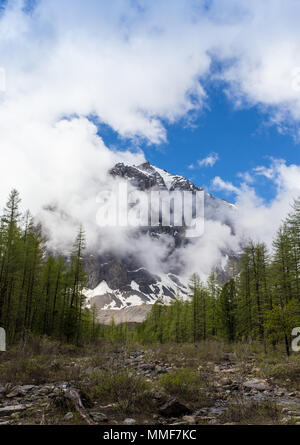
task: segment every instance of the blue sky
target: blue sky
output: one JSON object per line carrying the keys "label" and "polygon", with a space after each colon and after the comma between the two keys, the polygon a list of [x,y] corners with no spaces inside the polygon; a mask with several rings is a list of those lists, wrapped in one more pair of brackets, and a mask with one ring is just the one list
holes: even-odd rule
{"label": "blue sky", "polygon": [[[216,196],[228,200],[233,199],[233,194],[227,191],[215,190],[212,181],[215,176],[219,176],[237,186],[241,183],[240,173],[250,172],[258,166],[269,166],[272,158],[285,160],[289,164],[300,164],[300,151],[299,142],[294,136],[292,131],[281,133],[276,126],[270,124],[269,115],[257,107],[236,108],[225,94],[221,86],[210,89],[207,107],[191,122],[184,120],[172,125],[166,125],[168,142],[156,146],[141,142],[137,144],[120,137],[108,127],[104,125],[99,125],[99,133],[108,146],[134,150],[138,148],[142,149],[146,158],[149,162],[173,173],[183,175],[199,186],[203,186]],[[273,183],[263,176],[255,176],[255,187],[258,194],[267,202],[274,198],[276,194],[276,189]],[[197,161],[207,157],[212,153],[218,153],[218,159],[213,166],[198,166]],[[189,168],[193,164],[193,169]]]}

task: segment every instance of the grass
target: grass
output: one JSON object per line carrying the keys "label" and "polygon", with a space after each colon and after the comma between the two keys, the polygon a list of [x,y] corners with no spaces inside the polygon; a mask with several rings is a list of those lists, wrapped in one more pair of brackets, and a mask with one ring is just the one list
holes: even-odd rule
{"label": "grass", "polygon": [[82,368],[77,365],[72,365],[63,359],[53,361],[47,356],[41,355],[43,356],[31,357],[22,356],[16,359],[0,364],[0,384],[4,385],[8,383],[15,385],[29,384],[40,385],[45,383],[62,381],[75,382],[80,381],[82,373]]}
{"label": "grass", "polygon": [[72,360],[76,360],[81,351],[72,345],[62,345],[57,342],[49,340],[45,338],[38,338],[32,337],[27,343],[10,348],[7,352],[0,354],[0,384],[4,385],[8,383],[13,385],[32,384],[38,385],[51,382],[60,381],[78,381],[81,377],[81,368]]}
{"label": "grass", "polygon": [[261,375],[266,378],[271,378],[274,383],[281,386],[293,389],[300,390],[300,356],[296,354],[292,356],[283,360],[281,360],[278,358],[272,360],[266,359],[261,363]]}
{"label": "grass", "polygon": [[120,412],[126,414],[133,413],[142,408],[146,408],[149,404],[151,400],[151,385],[142,377],[134,375],[127,371],[113,373],[106,371],[100,371],[90,375],[90,384],[84,387],[93,401],[107,402],[116,404],[116,409]]}
{"label": "grass", "polygon": [[213,340],[194,344],[174,344],[152,345],[147,351],[149,358],[158,360],[162,362],[169,363],[179,367],[185,366],[186,367],[196,367],[204,362],[210,362],[218,363],[223,361],[233,349],[232,346],[217,340]]}
{"label": "grass", "polygon": [[198,372],[192,369],[188,368],[185,368],[178,370],[170,372],[170,373],[161,375],[159,380],[159,384],[165,391],[173,396],[179,397],[188,400],[197,400],[200,396],[206,383],[206,379]]}
{"label": "grass", "polygon": [[234,423],[247,425],[252,424],[262,425],[271,424],[280,424],[280,411],[279,407],[275,404],[270,402],[266,402],[247,401],[239,399],[235,399],[230,403],[228,408],[221,418],[222,423]]}

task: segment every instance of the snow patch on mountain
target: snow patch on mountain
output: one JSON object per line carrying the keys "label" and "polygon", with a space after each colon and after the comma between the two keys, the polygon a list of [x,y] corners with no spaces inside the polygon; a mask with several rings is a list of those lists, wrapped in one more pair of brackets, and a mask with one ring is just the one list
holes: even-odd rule
{"label": "snow patch on mountain", "polygon": [[86,298],[86,303],[87,307],[91,307],[94,302],[102,296],[104,300],[101,310],[113,309],[118,310],[131,306],[136,306],[146,304],[154,304],[159,299],[168,304],[176,298],[188,299],[188,288],[186,284],[182,283],[182,279],[173,274],[163,274],[158,277],[158,281],[154,284],[150,285],[151,293],[142,292],[139,284],[132,280],[125,292],[118,289],[111,289],[104,279],[95,289],[85,289],[84,294]]}
{"label": "snow patch on mountain", "polygon": [[172,186],[176,179],[176,176],[173,175],[157,167],[153,166],[154,170],[161,176],[167,189],[170,190]]}
{"label": "snow patch on mountain", "polygon": [[133,290],[140,291],[140,287],[135,281],[131,281],[131,287]]}
{"label": "snow patch on mountain", "polygon": [[103,294],[114,292],[107,284],[106,281],[103,280],[95,289],[86,289],[85,288],[84,293],[86,297],[88,301],[89,300],[95,296],[100,295],[105,295]]}

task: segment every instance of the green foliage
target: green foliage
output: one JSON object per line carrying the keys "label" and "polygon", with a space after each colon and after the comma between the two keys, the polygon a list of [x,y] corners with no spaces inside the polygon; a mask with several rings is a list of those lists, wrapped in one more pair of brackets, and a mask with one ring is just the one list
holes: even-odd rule
{"label": "green foliage", "polygon": [[300,318],[300,303],[295,299],[291,299],[287,304],[279,305],[274,306],[273,309],[267,312],[266,317],[265,326],[269,337],[272,342],[276,343],[281,340],[285,341],[287,355],[291,354],[290,353],[289,347],[291,340],[291,334],[292,330],[295,326],[299,326]]}
{"label": "green foliage", "polygon": [[95,312],[91,312],[84,308],[84,297],[83,292],[86,282],[83,260],[84,242],[84,231],[80,228],[70,260],[50,255],[46,252],[46,245],[41,226],[35,224],[29,212],[22,217],[19,211],[20,198],[17,191],[13,190],[10,194],[7,204],[1,217],[0,232],[0,325],[6,329],[8,343],[26,341],[31,334],[48,336],[78,343],[83,340],[97,337],[99,330],[97,326]]}
{"label": "green foliage", "polygon": [[190,286],[190,297],[188,301],[177,299],[169,306],[164,306],[161,301],[155,304],[148,318],[135,332],[135,340],[145,343],[179,343],[192,342],[197,343],[204,340],[214,338],[220,338],[229,342],[244,340],[249,342],[258,341],[263,344],[266,350],[268,342],[274,346],[280,342],[284,342],[287,354],[291,353],[289,349],[292,328],[300,325],[300,198],[294,202],[292,211],[283,223],[274,241],[274,248],[271,256],[267,251],[266,246],[262,243],[250,242],[244,246],[239,262],[236,260],[229,265],[228,273],[231,269],[234,277],[222,286],[217,282],[215,271],[212,272],[206,284],[203,284],[197,274],[192,275]]}
{"label": "green foliage", "polygon": [[93,398],[104,400],[108,400],[118,404],[118,407],[121,412],[129,413],[135,410],[136,405],[142,404],[149,398],[150,390],[150,384],[142,377],[133,375],[126,371],[118,373],[114,373],[106,371],[101,371],[95,373],[90,376],[91,378],[92,384],[89,389]]}
{"label": "green foliage", "polygon": [[162,374],[159,380],[160,385],[164,388],[166,392],[174,396],[182,397],[191,400],[197,399],[201,393],[201,391],[205,385],[205,380],[202,375],[194,370],[188,368],[184,368],[179,370],[170,372],[166,374]]}
{"label": "green foliage", "polygon": [[189,298],[185,301],[177,298],[169,305],[164,305],[160,299],[154,305],[146,321],[137,327],[126,323],[117,326],[113,319],[110,326],[100,326],[97,322],[97,309],[94,305],[90,310],[85,307],[84,289],[87,281],[83,258],[85,243],[84,230],[80,227],[69,259],[57,257],[47,253],[42,227],[35,223],[29,212],[22,216],[19,211],[20,199],[17,190],[12,190],[0,220],[0,325],[6,329],[8,342],[26,341],[31,335],[44,336],[78,344],[84,341],[101,339],[107,342],[129,344],[135,342],[146,343],[195,343],[217,338],[229,342],[243,340],[263,343],[265,350],[270,342],[274,348],[279,343],[284,343],[288,355],[292,328],[300,324],[300,199],[295,201],[292,210],[281,226],[273,243],[273,250],[270,255],[263,243],[248,242],[243,248],[242,255],[230,263],[227,272],[233,276],[226,283],[219,283],[214,270],[205,284],[196,273],[191,277]]}
{"label": "green foliage", "polygon": [[223,423],[229,423],[248,424],[252,425],[257,424],[259,425],[264,424],[279,424],[281,410],[279,406],[274,403],[270,401],[259,401],[251,400],[249,401],[238,398],[236,400],[232,400],[227,409],[221,418]]}
{"label": "green foliage", "polygon": [[237,318],[238,330],[237,334],[242,338],[250,340],[259,338],[263,342],[265,337],[264,328],[264,314],[266,309],[272,307],[272,302],[269,275],[269,266],[266,246],[260,243],[256,244],[251,242],[244,248],[241,260],[241,270],[237,282]]}
{"label": "green foliage", "polygon": [[218,318],[219,332],[222,337],[229,342],[235,341],[236,327],[236,287],[235,282],[232,278],[229,282],[224,285],[217,301],[217,310]]}
{"label": "green foliage", "polygon": [[291,386],[291,388],[299,390],[300,388],[300,372],[299,374],[300,358],[298,353],[294,355],[286,358],[282,361],[282,356],[276,356],[272,359],[268,358],[261,364],[261,372],[264,378],[272,378],[273,382],[281,386],[286,386],[289,381]]}

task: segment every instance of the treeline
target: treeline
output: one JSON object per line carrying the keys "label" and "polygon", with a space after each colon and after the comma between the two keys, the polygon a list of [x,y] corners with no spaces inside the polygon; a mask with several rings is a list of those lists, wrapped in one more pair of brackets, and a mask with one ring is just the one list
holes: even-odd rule
{"label": "treeline", "polygon": [[84,299],[83,290],[86,284],[86,275],[83,263],[83,253],[85,246],[84,231],[80,227],[70,258],[56,257],[48,253],[46,249],[46,241],[41,226],[36,224],[29,212],[22,216],[19,211],[20,199],[17,190],[12,190],[5,208],[1,216],[0,233],[0,326],[5,328],[8,342],[25,341],[28,335],[45,335],[65,341],[80,343],[82,340],[96,338],[99,327],[96,321],[97,314],[94,307],[92,311],[84,307]]}
{"label": "treeline", "polygon": [[208,339],[219,338],[229,342],[258,340],[266,347],[280,343],[285,343],[286,353],[290,354],[291,334],[293,328],[300,325],[300,199],[296,200],[291,212],[283,222],[274,241],[271,253],[263,243],[248,242],[239,258],[230,265],[230,280],[221,287],[214,271],[205,284],[197,274],[193,275],[190,284],[190,298],[184,302],[178,297],[170,306],[157,301],[146,321],[135,328],[127,325],[116,326],[114,322],[109,326],[99,326],[96,307],[88,309],[85,304],[84,289],[87,283],[83,260],[85,245],[84,231],[80,227],[69,258],[51,256],[46,248],[46,240],[41,226],[35,223],[29,212],[22,216],[19,211],[20,199],[17,191],[13,190],[10,194],[7,204],[0,218],[0,326],[5,328],[9,343],[24,341],[31,335],[43,335],[78,344],[83,341],[100,339],[116,342],[164,343],[171,342],[197,342]]}
{"label": "treeline", "polygon": [[232,265],[232,278],[221,287],[213,272],[206,284],[201,282],[198,275],[193,276],[190,285],[191,300],[187,301],[177,300],[169,306],[165,306],[159,301],[155,304],[149,317],[135,332],[135,339],[142,342],[196,342],[212,338],[221,338],[229,342],[258,340],[264,344],[266,348],[268,344],[276,345],[282,341],[285,345],[287,354],[290,354],[291,333],[293,328],[300,325],[300,199],[295,201],[291,212],[283,222],[273,243],[273,251],[269,253],[265,244],[250,242],[244,247],[240,260]]}

